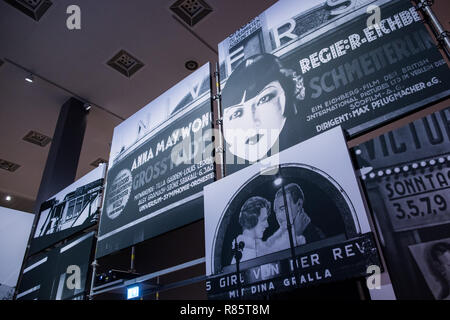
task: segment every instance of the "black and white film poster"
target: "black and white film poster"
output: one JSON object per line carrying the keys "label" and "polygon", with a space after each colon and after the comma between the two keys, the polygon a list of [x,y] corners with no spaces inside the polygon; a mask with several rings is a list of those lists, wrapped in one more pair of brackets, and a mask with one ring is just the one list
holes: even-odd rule
{"label": "black and white film poster", "polygon": [[443,99],[449,95],[450,70],[409,0],[315,0],[309,1],[281,0],[219,44],[219,54],[222,82],[222,100],[224,135],[227,145],[227,174],[234,172],[248,164],[284,149],[333,127],[341,125],[347,136],[354,136],[435,101]]}
{"label": "black and white film poster", "polygon": [[[269,167],[259,162],[204,187],[205,217],[205,241],[206,273],[209,278],[206,285],[209,299],[221,299],[248,298],[313,285],[367,275],[367,266],[380,264],[360,192],[341,128],[337,127],[279,153],[279,166]],[[267,159],[269,163],[273,163],[272,159]]]}
{"label": "black and white film poster", "polygon": [[100,257],[203,218],[203,186],[215,180],[215,174],[213,160],[213,145],[210,65],[206,64],[115,128],[111,150],[105,196],[100,225],[96,256]]}
{"label": "black and white film poster", "polygon": [[100,166],[70,185],[42,204],[40,210],[40,214],[35,233],[30,245],[30,254],[33,254],[47,247],[93,225],[98,222],[101,204],[101,197],[103,189],[104,178],[106,173],[106,164],[101,164]]}
{"label": "black and white film poster", "polygon": [[450,238],[435,241],[413,245],[412,244],[409,248],[420,270],[435,298],[441,300],[450,300]]}
{"label": "black and white film poster", "polygon": [[[354,150],[372,211],[379,229],[381,243],[385,254],[387,265],[396,295],[400,299],[440,299],[448,295],[450,264],[441,262],[448,258],[448,239],[450,232],[450,109],[446,108],[358,146]],[[425,243],[438,242],[442,239],[443,245],[423,261],[423,256],[419,257],[418,252],[429,245]],[[446,295],[438,294],[437,286],[430,285],[431,278],[440,277],[446,284]],[[425,263],[436,264],[436,268],[440,268],[441,276],[427,275],[423,273]]]}
{"label": "black and white film poster", "polygon": [[28,261],[27,265],[24,270],[22,279],[17,297],[18,300],[83,300],[86,295],[89,266],[93,253],[93,249],[94,232],[90,232],[65,244],[62,246],[34,256],[32,260]]}

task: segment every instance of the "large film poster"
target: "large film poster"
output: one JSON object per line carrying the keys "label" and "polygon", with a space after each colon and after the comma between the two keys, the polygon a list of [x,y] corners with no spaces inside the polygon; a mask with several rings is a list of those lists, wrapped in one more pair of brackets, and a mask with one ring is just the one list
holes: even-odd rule
{"label": "large film poster", "polygon": [[106,172],[106,164],[100,164],[100,166],[76,181],[43,203],[41,204],[38,221],[33,238],[30,245],[30,254],[33,254],[58,242],[97,223],[99,216],[104,179]]}
{"label": "large film poster", "polygon": [[96,256],[100,257],[203,218],[203,186],[213,181],[215,177],[213,157],[210,68],[207,64],[179,83],[115,128],[112,143],[104,202],[100,225]]}
{"label": "large film poster", "polygon": [[[222,100],[224,135],[227,146],[227,175],[240,169],[248,162],[254,162],[331,128],[340,125],[350,137],[449,95],[449,69],[409,0],[362,0],[317,0],[309,1],[281,0],[218,45],[222,82]],[[375,20],[379,12],[381,20]]]}
{"label": "large film poster", "polygon": [[366,275],[368,265],[379,265],[378,256],[355,175],[341,128],[337,127],[279,153],[278,166],[268,167],[259,162],[205,187],[205,248],[207,283],[207,291],[210,299],[222,299],[247,298],[344,279]]}
{"label": "large film poster", "polygon": [[88,287],[88,273],[93,252],[94,232],[90,232],[65,244],[66,245],[36,255],[28,261],[24,270],[17,297],[18,300],[84,300]]}
{"label": "large film poster", "polygon": [[449,242],[450,226],[450,109],[447,108],[369,141],[356,147],[354,151],[380,234],[380,238],[385,254],[387,265],[396,295],[400,299],[449,299],[450,289],[450,246]]}

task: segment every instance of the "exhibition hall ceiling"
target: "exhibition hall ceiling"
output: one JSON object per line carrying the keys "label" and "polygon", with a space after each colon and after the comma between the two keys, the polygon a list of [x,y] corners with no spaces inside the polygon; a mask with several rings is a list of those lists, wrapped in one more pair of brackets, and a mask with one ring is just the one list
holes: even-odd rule
{"label": "exhibition hall ceiling", "polygon": [[[71,96],[70,92],[94,104],[88,116],[88,122],[78,168],[77,179],[95,168],[90,164],[98,159],[108,159],[114,127],[191,73],[185,66],[186,61],[193,60],[200,65],[217,61],[217,44],[233,32],[273,4],[275,0],[240,1],[234,0],[205,0],[212,10],[199,21],[184,21],[169,8],[174,4],[185,5],[188,10],[195,11],[198,1],[152,0],[107,0],[100,1],[82,0],[74,1],[62,0],[54,1],[42,15],[26,14],[17,9],[17,3],[39,6],[46,1],[36,1],[0,0],[0,100],[0,158],[21,166],[14,172],[0,170],[0,206],[8,206],[19,210],[32,211],[34,200],[37,194],[48,153],[51,144],[42,147],[22,139],[32,130],[52,138],[61,105]],[[119,72],[107,63],[124,49],[131,57],[140,61],[144,65],[131,75]],[[69,5],[77,4],[81,11],[81,30],[69,30],[66,24],[70,14],[66,13]],[[34,81],[30,83],[24,80],[30,73],[34,73]],[[4,200],[7,194],[13,197],[9,203]]]}

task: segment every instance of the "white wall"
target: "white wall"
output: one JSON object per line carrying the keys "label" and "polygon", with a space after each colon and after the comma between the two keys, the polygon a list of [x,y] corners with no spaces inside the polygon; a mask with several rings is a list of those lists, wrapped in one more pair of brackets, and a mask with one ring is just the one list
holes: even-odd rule
{"label": "white wall", "polygon": [[6,208],[0,206],[0,284],[15,287],[17,282],[28,239],[30,234],[34,216],[33,214],[27,213]]}

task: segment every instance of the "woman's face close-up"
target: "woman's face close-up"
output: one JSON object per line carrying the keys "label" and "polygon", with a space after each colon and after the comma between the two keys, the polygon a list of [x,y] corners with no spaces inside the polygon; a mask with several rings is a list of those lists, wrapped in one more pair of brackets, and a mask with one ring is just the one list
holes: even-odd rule
{"label": "woman's face close-up", "polygon": [[247,91],[245,91],[239,104],[226,108],[223,115],[224,135],[226,141],[229,146],[231,152],[241,158],[251,161],[256,161],[264,157],[276,142],[283,128],[285,121],[284,113],[285,109],[286,97],[285,93],[279,81],[272,81],[265,86],[255,97],[251,98],[247,97]]}

